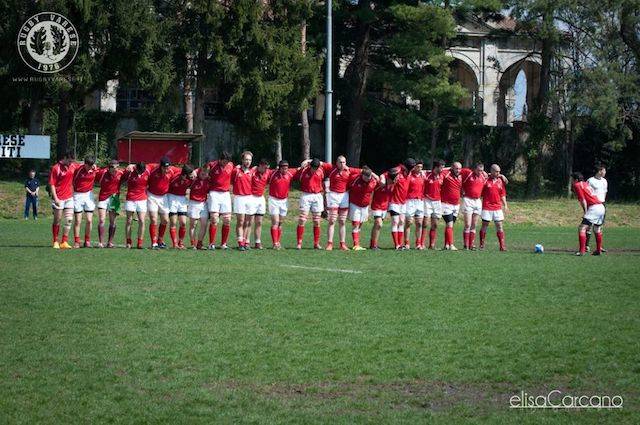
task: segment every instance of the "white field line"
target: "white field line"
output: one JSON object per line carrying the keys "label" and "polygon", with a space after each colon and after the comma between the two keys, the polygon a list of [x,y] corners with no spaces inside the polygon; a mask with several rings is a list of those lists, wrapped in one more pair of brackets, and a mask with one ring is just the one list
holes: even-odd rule
{"label": "white field line", "polygon": [[281,266],[285,267],[303,269],[320,271],[335,272],[345,273],[360,274],[363,272],[358,270],[344,269],[325,268],[308,266],[295,265],[281,264]]}

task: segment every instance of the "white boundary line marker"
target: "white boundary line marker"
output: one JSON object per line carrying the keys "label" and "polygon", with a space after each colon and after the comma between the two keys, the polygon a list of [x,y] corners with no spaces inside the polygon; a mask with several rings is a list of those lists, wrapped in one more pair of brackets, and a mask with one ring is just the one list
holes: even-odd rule
{"label": "white boundary line marker", "polygon": [[282,264],[281,266],[285,267],[303,269],[314,270],[319,271],[336,272],[347,273],[358,274],[362,273],[362,271],[356,270],[344,269],[340,269],[324,268],[308,266],[294,265]]}

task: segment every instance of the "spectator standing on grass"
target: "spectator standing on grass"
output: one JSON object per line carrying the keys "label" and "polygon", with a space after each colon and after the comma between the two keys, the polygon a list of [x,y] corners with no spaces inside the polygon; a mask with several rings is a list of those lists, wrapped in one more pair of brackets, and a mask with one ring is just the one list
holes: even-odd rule
{"label": "spectator standing on grass", "polygon": [[26,221],[29,217],[29,211],[31,207],[33,211],[33,216],[34,220],[38,220],[37,219],[38,197],[39,193],[39,182],[36,176],[35,170],[30,170],[29,174],[29,178],[25,181],[25,191],[26,197],[25,201],[24,218]]}

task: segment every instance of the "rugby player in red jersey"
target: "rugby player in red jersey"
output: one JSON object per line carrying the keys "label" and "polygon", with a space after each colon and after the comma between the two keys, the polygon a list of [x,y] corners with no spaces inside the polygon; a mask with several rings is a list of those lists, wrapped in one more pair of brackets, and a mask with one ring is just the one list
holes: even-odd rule
{"label": "rugby player in red jersey", "polygon": [[403,165],[398,166],[398,171],[392,179],[393,185],[393,189],[391,198],[388,209],[391,216],[392,224],[392,238],[394,242],[395,249],[400,250],[405,249],[404,242],[404,222],[406,211],[406,206],[409,181],[407,177],[416,165],[416,161],[412,158],[408,158]]}
{"label": "rugby player in red jersey", "polygon": [[[152,245],[152,249],[163,248],[167,248],[163,238],[169,221],[169,211],[168,194],[170,182],[182,172],[181,168],[170,165],[169,157],[162,157],[158,166],[154,167],[150,170],[148,181],[147,206],[150,220],[149,229]],[[160,223],[158,227],[158,217],[160,217]]]}
{"label": "rugby player in red jersey", "polygon": [[[206,249],[203,245],[203,240],[207,230],[207,224],[209,220],[209,214],[207,206],[207,196],[209,192],[209,168],[206,166],[197,172],[197,176],[190,187],[189,194],[188,214],[190,221],[190,227],[189,231],[191,246],[195,249]],[[196,226],[199,221],[200,225],[197,237],[196,235]]]}
{"label": "rugby player in red jersey", "polygon": [[222,219],[222,227],[220,248],[227,249],[227,243],[230,232],[231,218],[232,209],[230,192],[231,182],[231,175],[235,165],[230,161],[231,157],[229,153],[223,151],[220,155],[218,160],[209,162],[207,166],[209,169],[209,191],[207,200],[210,219],[209,226],[209,249],[216,249],[215,243],[218,223],[220,218]]}
{"label": "rugby player in red jersey", "polygon": [[325,177],[325,173],[321,165],[321,161],[315,158],[305,166],[300,168],[296,173],[294,178],[300,181],[302,192],[299,203],[299,213],[297,229],[296,228],[297,249],[301,249],[305,226],[310,211],[312,215],[313,225],[313,243],[314,249],[322,249],[320,245],[320,234],[321,230],[320,225],[321,219],[321,215],[324,210],[324,200],[322,195],[323,187],[323,181]]}
{"label": "rugby player in red jersey", "polygon": [[443,176],[441,190],[442,216],[446,224],[444,235],[444,250],[457,250],[454,244],[454,236],[453,227],[459,213],[462,182],[461,170],[462,166],[460,162],[454,162],[450,169],[441,171]]}
{"label": "rugby player in red jersey", "polygon": [[74,248],[80,248],[80,230],[83,212],[86,216],[86,221],[83,247],[87,248],[91,247],[90,238],[91,236],[93,213],[95,209],[95,203],[93,193],[93,188],[96,177],[98,173],[95,163],[95,158],[89,156],[84,159],[84,165],[75,171],[73,179],[73,187],[74,191],[73,196],[75,221],[74,219]]}
{"label": "rugby player in red jersey", "polygon": [[386,216],[390,200],[393,193],[393,181],[397,172],[399,172],[398,168],[394,167],[382,175],[373,193],[373,197],[371,205],[371,214],[374,219],[371,234],[370,249],[377,250],[379,249],[378,242],[383,222]]}
{"label": "rugby player in red jersey", "polygon": [[581,173],[572,173],[573,183],[572,188],[583,210],[583,219],[578,229],[579,243],[579,251],[575,254],[579,256],[585,255],[586,251],[587,237],[587,230],[593,225],[596,241],[596,249],[592,255],[601,255],[602,251],[602,224],[603,226],[606,211],[603,203],[587,182],[585,182]]}
{"label": "rugby player in red jersey", "polygon": [[[288,197],[291,183],[298,169],[289,167],[289,163],[285,160],[281,160],[278,165],[278,169],[269,177],[269,188],[268,207],[271,218],[271,237],[274,249],[281,249],[282,225],[288,211]],[[305,160],[300,167],[306,166],[311,160]]]}
{"label": "rugby player in red jersey", "polygon": [[503,223],[505,215],[508,211],[508,205],[506,199],[506,194],[505,183],[500,174],[500,168],[496,163],[491,166],[490,174],[484,185],[481,193],[482,199],[482,210],[481,214],[482,222],[482,226],[480,232],[480,249],[484,248],[487,228],[491,221],[495,222],[497,236],[499,243],[500,251],[506,251],[505,238]]}
{"label": "rugby player in red jersey", "polygon": [[415,240],[415,245],[416,249],[424,249],[421,245],[421,236],[423,228],[424,204],[425,173],[423,171],[423,162],[418,159],[414,168],[409,172],[407,177],[408,183],[406,209],[404,231],[404,245],[406,249],[410,249],[410,238],[411,227],[415,220],[416,233]]}
{"label": "rugby player in red jersey", "polygon": [[487,174],[484,170],[484,164],[478,162],[473,170],[466,168],[461,169],[463,198],[462,207],[462,211],[464,218],[463,244],[465,249],[475,249],[474,243],[476,232],[477,220],[482,211],[482,202],[481,197],[484,184],[487,178]]}
{"label": "rugby player in red jersey", "polygon": [[138,162],[137,164],[128,166],[125,173],[122,178],[122,181],[127,183],[127,190],[125,206],[126,216],[125,232],[126,234],[126,248],[132,248],[132,223],[134,214],[136,214],[138,219],[137,246],[138,249],[143,249],[143,244],[144,230],[147,211],[147,186],[149,178],[151,166],[147,166],[144,162]]}
{"label": "rugby player in red jersey", "polygon": [[110,161],[108,167],[100,169],[96,178],[100,187],[98,198],[98,220],[99,218],[98,228],[99,248],[104,247],[104,232],[107,213],[109,214],[109,221],[108,242],[106,246],[109,248],[114,248],[113,240],[116,230],[116,219],[119,213],[120,205],[119,194],[123,176],[125,171],[119,168],[119,162],[115,159]]}
{"label": "rugby player in red jersey", "polygon": [[[189,165],[185,164],[182,168],[180,175],[173,178],[170,183],[167,197],[169,213],[170,227],[170,235],[173,248],[181,249],[185,249],[184,242],[184,238],[186,234],[186,223],[188,208],[187,192],[193,183],[195,174],[193,168]],[[176,228],[179,222],[179,229]]]}
{"label": "rugby player in red jersey", "polygon": [[352,223],[352,228],[353,250],[359,251],[365,249],[360,244],[360,233],[362,224],[368,219],[372,193],[373,193],[379,181],[379,177],[368,167],[364,166],[361,170],[360,174],[352,176],[348,186],[350,203],[348,216]]}
{"label": "rugby player in red jersey", "polygon": [[[66,152],[58,162],[53,166],[49,175],[50,194],[52,199],[53,217],[52,232],[53,244],[53,248],[58,249],[68,249],[72,247],[68,243],[68,237],[72,222],[74,209],[73,198],[73,179],[75,171],[83,165],[72,161],[73,156],[70,152]],[[58,241],[60,225],[64,219],[62,239]]]}
{"label": "rugby player in red jersey", "polygon": [[262,249],[261,237],[263,218],[266,212],[266,204],[264,196],[264,192],[267,184],[271,176],[276,170],[269,169],[269,161],[263,158],[259,162],[252,176],[251,183],[251,194],[254,214],[248,216],[249,226],[250,227],[253,220],[254,240],[254,249]]}
{"label": "rugby player in red jersey", "polygon": [[241,155],[242,164],[237,166],[232,170],[231,179],[233,186],[233,211],[236,216],[236,232],[238,247],[239,250],[243,251],[249,248],[249,235],[251,226],[250,217],[254,214],[255,208],[251,192],[251,180],[257,168],[251,167],[253,155],[250,151],[244,151]]}
{"label": "rugby player in red jersey", "polygon": [[349,209],[349,195],[347,187],[351,177],[360,174],[361,169],[347,166],[346,158],[341,155],[337,157],[335,164],[331,164],[322,162],[321,166],[325,173],[325,177],[328,178],[328,187],[325,187],[327,202],[328,221],[327,232],[327,243],[326,250],[332,250],[335,224],[337,219],[339,228],[340,250],[348,250],[346,243],[346,222]]}
{"label": "rugby player in red jersey", "polygon": [[436,244],[438,220],[442,217],[443,212],[441,198],[441,191],[444,178],[443,169],[444,161],[440,160],[435,160],[431,171],[427,173],[425,178],[424,193],[424,208],[425,214],[422,223],[422,238],[421,243],[424,247],[427,226],[429,226],[429,249],[434,249]]}

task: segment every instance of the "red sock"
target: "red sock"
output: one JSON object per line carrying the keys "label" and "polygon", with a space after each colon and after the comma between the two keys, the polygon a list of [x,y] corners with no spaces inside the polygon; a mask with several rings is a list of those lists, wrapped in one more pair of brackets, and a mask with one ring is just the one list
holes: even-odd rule
{"label": "red sock", "polygon": [[161,223],[159,226],[158,240],[161,242],[162,242],[165,234],[167,225]]}
{"label": "red sock", "polygon": [[314,240],[314,246],[318,245],[320,240],[320,236],[321,230],[320,226],[315,226],[315,224],[313,228]]}
{"label": "red sock", "polygon": [[190,242],[191,246],[195,246],[196,244],[196,240],[194,239],[190,239]]}
{"label": "red sock", "polygon": [[468,231],[463,231],[463,243],[465,248],[469,247],[473,244],[470,241],[470,232]]}
{"label": "red sock", "polygon": [[600,232],[596,233],[595,232],[596,245],[596,249],[597,251],[601,251],[602,247],[602,233]]}
{"label": "red sock", "polygon": [[297,238],[297,243],[298,245],[302,244],[304,232],[305,229],[303,225],[298,225],[296,230]]}
{"label": "red sock", "polygon": [[223,224],[222,229],[222,234],[221,245],[226,245],[227,242],[229,237],[230,231],[230,225],[226,224]]}
{"label": "red sock", "polygon": [[174,249],[177,245],[176,234],[176,228],[174,227],[170,227],[170,235],[172,243],[172,247],[174,247]]}
{"label": "red sock", "polygon": [[499,246],[501,250],[505,250],[506,249],[505,242],[505,235],[504,231],[499,231],[497,232],[496,233],[498,238],[499,244]]}
{"label": "red sock", "polygon": [[99,243],[103,243],[104,231],[104,225],[98,225],[98,229]]}
{"label": "red sock", "polygon": [[126,243],[127,245],[131,245],[132,243],[132,239],[130,238],[126,238]]}
{"label": "red sock", "polygon": [[152,244],[156,244],[158,240],[157,233],[157,225],[149,224],[149,229],[150,237],[152,241]]}
{"label": "red sock", "polygon": [[74,242],[76,243],[80,243],[80,239],[79,235],[74,235]]}
{"label": "red sock", "polygon": [[453,228],[451,227],[446,227],[445,232],[445,244],[450,245],[454,245],[454,237]]}
{"label": "red sock", "polygon": [[476,233],[475,230],[468,232],[468,245],[466,245],[470,248],[473,247],[475,240]]}
{"label": "red sock", "polygon": [[[352,237],[354,246],[358,246],[359,244],[359,231],[356,231],[352,230]],[[360,224],[360,222],[356,221],[352,221],[352,227],[359,226]]]}
{"label": "red sock", "polygon": [[398,245],[402,245],[402,243],[404,240],[404,231],[398,231],[398,235],[397,237],[398,241]]}
{"label": "red sock", "polygon": [[422,228],[421,234],[420,236],[419,245],[423,247],[424,247],[426,239],[426,228]]}
{"label": "red sock", "polygon": [[217,225],[212,223],[210,223],[209,226],[209,243],[211,244],[215,244],[216,235],[217,231]]}
{"label": "red sock", "polygon": [[63,234],[61,242],[64,243],[64,242],[68,242],[68,235],[64,234]]}
{"label": "red sock", "polygon": [[278,241],[278,227],[276,226],[272,226],[270,232],[273,245],[276,245]]}
{"label": "red sock", "polygon": [[86,243],[90,242],[90,234],[85,233],[84,238],[85,243]]}
{"label": "red sock", "polygon": [[586,252],[586,239],[587,239],[586,235],[586,231],[582,230],[579,230],[579,252],[583,254]]}
{"label": "red sock", "polygon": [[[436,243],[437,234],[435,229],[430,229],[429,234],[430,248],[434,248]],[[445,244],[449,242],[445,240]]]}
{"label": "red sock", "polygon": [[480,245],[483,246],[486,238],[486,231],[481,230],[480,233]]}
{"label": "red sock", "polygon": [[56,242],[58,239],[59,234],[60,226],[59,224],[52,224],[52,232],[53,242]]}
{"label": "red sock", "polygon": [[143,245],[143,238],[138,238],[137,241],[137,245],[138,247],[142,247]]}
{"label": "red sock", "polygon": [[178,233],[179,242],[182,242],[184,239],[186,235],[186,226],[182,226],[182,224],[179,228]]}

